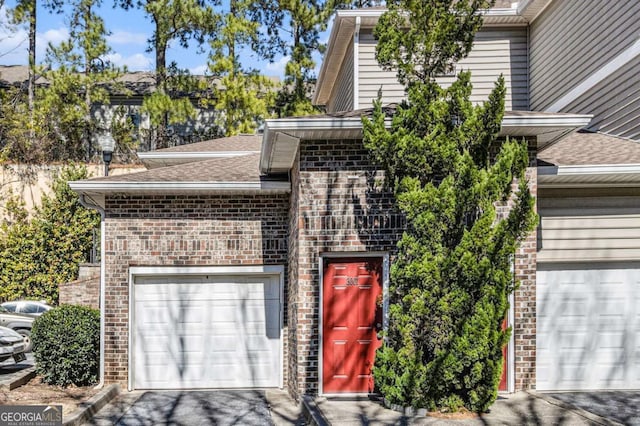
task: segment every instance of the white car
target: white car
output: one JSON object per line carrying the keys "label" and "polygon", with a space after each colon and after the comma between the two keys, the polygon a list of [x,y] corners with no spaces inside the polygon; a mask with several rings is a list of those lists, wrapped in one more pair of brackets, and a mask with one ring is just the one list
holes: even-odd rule
{"label": "white car", "polygon": [[25,344],[24,337],[16,332],[8,328],[0,326],[0,363],[12,357],[16,363],[26,360],[25,352]]}
{"label": "white car", "polygon": [[0,305],[6,309],[11,312],[17,313],[28,314],[38,316],[53,308],[44,302],[26,300],[22,300],[18,301],[5,302]]}

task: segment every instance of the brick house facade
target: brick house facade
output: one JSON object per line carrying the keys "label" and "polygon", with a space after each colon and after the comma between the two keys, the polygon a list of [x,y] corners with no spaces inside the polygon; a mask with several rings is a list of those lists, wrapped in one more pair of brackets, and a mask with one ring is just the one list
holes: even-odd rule
{"label": "brick house facade", "polygon": [[133,266],[199,265],[287,264],[287,212],[289,200],[287,195],[201,196],[158,195],[148,196],[108,197],[105,201],[105,222],[106,242],[104,254],[107,267],[105,275],[106,298],[105,309],[105,380],[127,386],[129,350],[129,268]]}
{"label": "brick house facade", "polygon": [[[266,120],[263,134],[213,140],[140,155],[149,171],[71,183],[86,204],[103,211],[103,304],[104,348],[102,369],[105,382],[118,382],[132,389],[194,387],[189,368],[206,372],[205,387],[223,387],[214,378],[225,367],[250,369],[252,377],[226,387],[284,387],[296,400],[306,394],[326,394],[323,380],[328,365],[334,369],[338,355],[328,361],[324,349],[325,299],[332,287],[381,288],[383,312],[389,265],[393,263],[396,244],[405,225],[402,215],[393,210],[391,196],[380,187],[381,173],[369,160],[362,143],[362,117],[372,114],[364,94],[383,85],[387,93],[400,93],[393,74],[373,67],[371,30],[382,10],[338,11],[314,99],[329,111],[324,115]],[[499,136],[527,138],[530,148],[529,186],[538,203],[541,225],[521,246],[514,257],[514,274],[520,284],[511,301],[509,321],[513,331],[508,353],[508,391],[536,388],[545,390],[636,389],[640,381],[627,364],[612,365],[610,377],[598,378],[587,362],[579,370],[566,367],[563,359],[574,353],[562,346],[567,334],[597,342],[599,326],[586,330],[566,316],[578,312],[585,318],[607,317],[599,323],[605,329],[620,300],[635,300],[640,294],[632,284],[640,278],[640,218],[638,198],[640,183],[640,144],[595,132],[575,132],[588,125],[593,116],[587,111],[529,111],[528,27],[549,17],[540,0],[532,0],[520,9],[496,10],[487,16],[477,51],[464,63],[472,70],[478,65],[485,83],[502,73],[511,77],[507,84],[507,104],[522,111],[506,111]],[[168,310],[181,308],[185,303],[204,307],[200,320],[215,321],[191,327],[199,332],[161,335],[182,348],[202,350],[210,340],[221,348],[235,340],[234,361],[215,348],[202,366],[186,355],[198,351],[182,350],[180,363],[165,356],[176,348],[159,345],[150,330],[169,331],[171,321],[155,311],[154,303],[164,303]],[[159,352],[175,384],[154,385],[149,375],[138,377],[137,372],[150,366]],[[370,275],[345,276],[346,285],[327,284],[326,277],[340,258]],[[211,293],[182,301],[169,298],[170,289],[193,291],[206,288]],[[615,326],[632,333],[627,326],[637,309],[627,306]],[[587,350],[577,345],[597,362],[608,359],[608,347]],[[226,330],[225,315],[234,317],[237,335],[216,334],[217,327]],[[145,352],[135,339],[152,336],[151,352]],[[222,280],[235,294],[220,295],[218,283]],[[492,84],[480,84],[476,97],[481,99]],[[620,353],[638,352],[622,339]],[[261,373],[275,367],[279,372],[263,380]],[[608,292],[601,290],[613,282],[623,288]],[[154,329],[154,314],[166,322]],[[198,285],[177,275],[200,279]],[[152,275],[152,283],[136,279]],[[599,304],[609,293],[616,297]]]}
{"label": "brick house facade", "polygon": [[[159,193],[143,194],[139,186],[155,182],[160,184],[164,176],[179,177],[192,184],[197,175],[204,181],[221,181],[251,163],[257,168],[257,156],[245,155],[235,159],[217,158],[186,165],[153,168],[140,174],[95,179],[74,185],[84,198],[93,197],[104,211],[104,344],[104,380],[132,388],[138,387],[132,380],[132,360],[136,357],[131,346],[135,321],[131,318],[133,282],[130,271],[137,268],[167,267],[280,266],[284,268],[282,306],[282,384],[296,400],[303,395],[321,393],[321,303],[322,263],[330,259],[346,255],[369,256],[392,262],[396,247],[405,225],[403,216],[393,209],[393,196],[382,189],[382,173],[372,164],[360,138],[338,139],[314,138],[299,142],[288,177],[276,173],[273,178],[277,183],[287,182],[287,190],[210,189],[183,193],[174,189],[164,189]],[[531,388],[535,382],[535,276],[536,234],[533,233],[516,255],[515,272],[521,284],[515,295],[514,312],[514,381],[516,390]],[[531,188],[535,195],[536,181],[535,167],[531,167],[527,173]],[[535,160],[535,142],[531,142],[532,165]],[[261,143],[262,136],[248,136],[250,140]]]}

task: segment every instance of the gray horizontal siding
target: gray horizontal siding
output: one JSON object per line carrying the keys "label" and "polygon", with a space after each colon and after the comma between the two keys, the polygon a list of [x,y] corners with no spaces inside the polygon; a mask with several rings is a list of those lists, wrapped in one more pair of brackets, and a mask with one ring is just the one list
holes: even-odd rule
{"label": "gray horizontal siding", "polygon": [[636,140],[640,140],[640,55],[623,67],[595,86],[573,102],[566,106],[563,111],[578,113],[592,114],[595,115],[587,129]]}
{"label": "gray horizontal siding", "polygon": [[[477,33],[473,48],[468,57],[458,63],[456,70],[471,70],[473,89],[471,100],[477,103],[486,100],[500,74],[504,76],[507,89],[505,104],[506,110],[528,110],[528,90],[527,33],[525,28],[486,28]],[[382,71],[375,58],[375,48],[376,42],[371,32],[363,30],[360,35],[359,58],[359,97],[360,107],[372,106],[372,100],[378,97],[378,91],[382,89],[383,103],[396,102],[404,98],[404,89],[397,81],[394,72]],[[454,81],[454,77],[444,77],[437,80],[445,86]]]}
{"label": "gray horizontal siding", "polygon": [[552,1],[548,8],[532,23],[530,30],[530,97],[532,110],[545,110],[565,94],[629,47],[637,40],[640,29],[640,1],[614,1],[609,0],[571,1]]}
{"label": "gray horizontal siding", "polygon": [[640,258],[640,198],[636,196],[624,196],[606,197],[595,196],[591,197],[572,197],[547,199],[539,198],[538,203],[540,217],[538,262],[624,261]]}
{"label": "gray horizontal siding", "polygon": [[353,73],[354,60],[353,51],[353,44],[352,42],[347,50],[336,81],[326,106],[327,112],[347,111],[352,110],[354,106]]}

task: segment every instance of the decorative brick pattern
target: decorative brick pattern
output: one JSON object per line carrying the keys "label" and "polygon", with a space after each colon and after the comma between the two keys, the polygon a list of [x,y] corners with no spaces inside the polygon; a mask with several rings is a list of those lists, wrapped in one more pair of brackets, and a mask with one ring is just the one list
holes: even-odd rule
{"label": "decorative brick pattern", "polygon": [[106,265],[105,346],[105,380],[126,386],[128,374],[129,266],[238,265],[287,265],[287,222],[289,195],[267,195],[171,196],[113,196],[106,199],[106,246],[104,252]]}

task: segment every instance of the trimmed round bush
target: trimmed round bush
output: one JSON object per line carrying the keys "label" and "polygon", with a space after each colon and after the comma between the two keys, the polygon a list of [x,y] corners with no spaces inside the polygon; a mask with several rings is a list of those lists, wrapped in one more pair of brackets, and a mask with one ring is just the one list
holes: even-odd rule
{"label": "trimmed round bush", "polygon": [[37,373],[42,376],[45,383],[63,386],[73,385],[80,386],[89,385],[98,382],[99,364],[100,320],[99,311],[88,307],[72,305],[62,305],[45,313],[34,322],[31,334]]}

